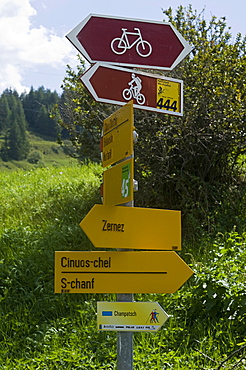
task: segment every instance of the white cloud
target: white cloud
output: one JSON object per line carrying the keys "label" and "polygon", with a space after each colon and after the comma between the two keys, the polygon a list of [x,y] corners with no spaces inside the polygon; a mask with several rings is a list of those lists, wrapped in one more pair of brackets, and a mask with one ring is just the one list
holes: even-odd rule
{"label": "white cloud", "polygon": [[24,86],[22,82],[22,79],[21,74],[18,68],[12,64],[6,64],[3,66],[1,66],[0,73],[0,92],[1,92],[8,88],[14,89],[20,92],[27,91],[29,90],[29,88]]}
{"label": "white cloud", "polygon": [[36,27],[32,27],[32,20],[36,16],[36,11],[32,6],[29,0],[1,0],[0,3],[0,67],[0,93],[5,89],[9,87],[20,92],[26,89],[23,82],[25,73],[29,70],[44,66],[57,67],[63,64],[69,63],[76,58],[74,50],[68,41],[63,37],[58,36],[55,32],[42,26]]}

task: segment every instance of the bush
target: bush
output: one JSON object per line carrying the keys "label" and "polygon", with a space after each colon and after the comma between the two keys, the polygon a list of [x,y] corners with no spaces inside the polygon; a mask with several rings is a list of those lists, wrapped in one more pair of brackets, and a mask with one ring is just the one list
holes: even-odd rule
{"label": "bush", "polygon": [[38,150],[33,150],[33,152],[32,150],[28,156],[27,161],[32,164],[38,164],[39,162],[43,162],[43,154]]}

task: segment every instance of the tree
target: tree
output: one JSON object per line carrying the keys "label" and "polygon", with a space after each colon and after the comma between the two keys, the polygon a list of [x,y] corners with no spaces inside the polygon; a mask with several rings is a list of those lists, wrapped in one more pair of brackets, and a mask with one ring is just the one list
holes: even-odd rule
{"label": "tree", "polygon": [[[190,6],[186,8],[180,6],[174,15],[171,8],[164,11],[166,17],[194,47],[190,55],[171,72],[165,74],[184,80],[184,118],[149,113],[135,110],[135,125],[139,134],[139,139],[135,149],[136,176],[139,183],[139,191],[136,195],[136,205],[172,209],[181,209],[184,216],[184,225],[191,230],[203,228],[210,231],[216,218],[227,212],[229,228],[239,220],[231,217],[230,208],[243,207],[238,200],[239,189],[244,185],[241,180],[243,155],[245,154],[245,139],[246,135],[245,118],[246,86],[244,78],[246,70],[245,38],[238,34],[234,42],[227,28],[225,19],[212,17],[208,22]],[[82,142],[88,153],[94,159],[96,150],[94,143],[98,141],[103,120],[108,110],[107,106],[103,106],[93,102],[79,82],[77,74],[68,68],[68,75],[65,80],[64,93],[69,98],[66,102],[66,122],[62,116],[62,123],[69,131],[72,142],[80,152]],[[88,140],[88,133],[93,133],[93,140]],[[79,75],[83,70],[83,64],[79,68]],[[222,208],[226,204],[228,209]]]}
{"label": "tree", "polygon": [[10,110],[7,97],[6,96],[6,92],[2,94],[0,98],[0,134],[1,132],[4,133],[7,129],[8,123],[10,115]]}
{"label": "tree", "polygon": [[3,161],[8,161],[9,159],[9,153],[8,140],[6,135],[5,134],[4,142],[2,144],[1,148],[0,155]]}
{"label": "tree", "polygon": [[5,140],[2,146],[1,155],[4,160],[11,159],[20,160],[25,159],[27,155],[29,150],[29,144],[27,134],[27,126],[24,112],[21,101],[19,98],[18,93],[15,91],[7,90],[5,94],[7,100],[10,113],[8,113],[7,118],[5,122]]}
{"label": "tree", "polygon": [[21,99],[23,104],[24,110],[28,124],[29,129],[37,134],[41,134],[57,138],[59,127],[55,121],[50,117],[53,106],[58,103],[60,99],[56,91],[52,92],[50,90],[40,86],[36,92],[32,87],[29,92],[30,93],[22,94]]}
{"label": "tree", "polygon": [[67,70],[67,75],[62,86],[63,92],[60,103],[53,112],[53,116],[63,129],[63,131],[60,137],[60,144],[64,146],[66,145],[66,140],[68,136],[77,152],[75,152],[70,150],[71,155],[82,160],[89,159],[99,162],[101,157],[99,149],[100,143],[100,138],[103,120],[113,113],[116,108],[109,105],[100,104],[94,101],[82,84],[79,80],[79,78],[85,70],[84,62],[79,57],[80,64],[77,68],[77,72],[73,71],[68,65]]}
{"label": "tree", "polygon": [[15,119],[14,119],[11,126],[8,137],[8,147],[9,157],[12,159],[16,160],[20,160],[24,158],[26,156],[22,155],[22,148],[20,144],[22,139],[20,127],[17,120]]}
{"label": "tree", "polygon": [[226,27],[225,18],[219,19],[214,17],[207,23],[201,14],[193,11],[191,6],[184,8],[180,6],[174,16],[171,8],[163,12],[169,20],[194,47],[193,52],[170,75],[184,80],[184,118],[138,114],[140,125],[136,124],[140,130],[139,144],[136,148],[136,157],[138,177],[142,185],[143,190],[137,194],[139,206],[147,203],[150,206],[182,210],[184,217],[184,225],[193,229],[202,226],[207,230],[212,230],[215,221],[225,210],[222,205],[228,204],[227,212],[234,207],[233,211],[227,216],[228,228],[238,224],[238,220],[234,217],[230,219],[231,214],[237,215],[236,207],[241,207],[237,197],[243,185],[239,178],[242,172],[241,161],[245,152],[245,139],[246,135],[245,122],[245,80],[241,77],[245,75],[246,62],[245,55],[245,38],[238,34],[234,43]]}

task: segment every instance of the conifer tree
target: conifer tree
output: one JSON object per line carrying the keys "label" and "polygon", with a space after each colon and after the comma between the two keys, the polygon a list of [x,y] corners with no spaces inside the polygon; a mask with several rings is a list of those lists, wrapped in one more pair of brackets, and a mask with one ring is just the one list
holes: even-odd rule
{"label": "conifer tree", "polygon": [[7,127],[7,123],[9,119],[10,115],[10,110],[7,98],[5,93],[3,93],[0,98],[0,133],[2,133],[6,132]]}
{"label": "conifer tree", "polygon": [[4,142],[2,144],[1,148],[0,155],[3,161],[8,161],[9,159],[8,141],[7,137],[5,134]]}
{"label": "conifer tree", "polygon": [[22,95],[22,99],[24,110],[28,124],[29,129],[35,133],[40,134],[44,134],[56,138],[59,127],[55,120],[50,118],[51,111],[54,105],[58,103],[60,99],[57,92],[52,92],[48,89],[44,89],[44,87],[40,87],[35,92],[32,87],[29,93]]}
{"label": "conifer tree", "polygon": [[10,159],[19,160],[23,159],[21,147],[20,142],[21,144],[21,132],[17,119],[14,119],[11,126],[8,137],[8,150]]}
{"label": "conifer tree", "polygon": [[7,129],[6,138],[3,147],[4,153],[5,158],[8,152],[8,158],[16,160],[21,160],[27,157],[29,149],[29,144],[27,134],[27,125],[23,108],[22,104],[17,92],[9,91],[6,96],[10,110],[10,113],[7,121],[6,122]]}

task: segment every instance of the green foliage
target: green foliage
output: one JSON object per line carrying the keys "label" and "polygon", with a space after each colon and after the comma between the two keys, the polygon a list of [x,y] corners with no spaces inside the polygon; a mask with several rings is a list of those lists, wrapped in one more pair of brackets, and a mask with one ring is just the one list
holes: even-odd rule
{"label": "green foliage", "polygon": [[[62,86],[63,92],[60,103],[53,112],[53,116],[63,129],[60,138],[60,144],[65,147],[71,156],[78,158],[82,160],[89,159],[93,161],[100,162],[100,150],[99,150],[102,125],[103,120],[109,116],[115,109],[115,107],[95,102],[80,81],[79,78],[85,70],[84,61],[79,57],[80,65],[77,66],[77,72],[73,71],[68,65],[67,70],[67,75]],[[75,150],[71,150],[71,147],[67,145],[67,141],[68,137],[72,143]]]}
{"label": "green foliage", "polygon": [[[90,249],[91,245],[79,226],[81,220],[96,201],[100,201],[99,190],[102,170],[100,166],[91,164],[87,166],[79,165],[69,167],[51,168],[41,168],[31,171],[22,171],[0,174],[0,200],[1,204],[0,213],[1,222],[0,231],[0,368],[15,369],[53,369],[85,369],[92,364],[90,368],[97,368],[97,364],[105,362],[105,369],[109,368],[109,358],[115,356],[103,345],[99,348],[99,343],[104,335],[97,334],[95,323],[95,298],[89,295],[85,295],[82,300],[80,295],[55,295],[53,286],[54,272],[54,250],[82,250]],[[92,339],[88,340],[90,334]]]}
{"label": "green foliage", "polygon": [[36,164],[43,161],[43,156],[41,152],[37,150],[34,150],[30,152],[27,159],[29,163]]}
{"label": "green foliage", "polygon": [[13,92],[10,90],[6,90],[2,95],[0,99],[0,105],[3,115],[1,119],[2,123],[0,129],[5,137],[4,143],[2,144],[1,151],[1,156],[4,161],[7,161],[8,159],[21,160],[27,157],[29,150],[29,144],[26,129],[27,131],[27,125],[25,116],[23,108],[17,92]]}
{"label": "green foliage", "polygon": [[[143,334],[135,335],[135,353],[138,360],[137,369],[145,368],[152,369],[158,368],[171,369],[218,369],[221,362],[234,352],[242,348],[242,352],[232,357],[226,361],[225,369],[231,369],[240,360],[239,369],[244,369],[245,364],[243,360],[245,352],[244,348],[246,335],[246,331],[244,323],[246,314],[245,273],[246,254],[245,250],[246,242],[246,234],[239,235],[236,231],[230,233],[220,234],[214,239],[207,240],[203,246],[210,252],[204,252],[200,260],[194,260],[192,255],[183,254],[183,258],[187,261],[194,271],[194,276],[180,289],[172,295],[151,295],[151,300],[158,301],[171,316],[160,332],[154,336]],[[136,300],[146,301],[150,299],[150,295],[137,295]]]}
{"label": "green foliage", "polygon": [[[8,152],[5,159],[3,150],[5,143],[5,139],[0,137],[0,148],[2,145],[2,153],[1,151],[2,161],[0,157],[0,172],[2,171],[7,172],[20,169],[30,170],[35,167],[40,166],[46,167],[55,166],[57,167],[67,165],[76,164],[77,160],[70,157],[56,141],[48,138],[44,139],[39,136],[33,135],[35,134],[28,133],[28,139],[30,146],[30,151],[26,159],[19,161],[9,159]],[[36,161],[40,158],[37,163],[30,163]],[[35,158],[32,158],[33,154],[35,154]],[[39,154],[37,159],[36,154]]]}
{"label": "green foliage", "polygon": [[[194,262],[190,265],[194,271],[194,275],[192,283],[185,294],[180,291],[176,293],[176,307],[180,310],[186,310],[187,320],[194,323],[201,320],[208,320],[214,324],[221,320],[230,321],[230,325],[236,329],[238,335],[242,340],[246,333],[245,327],[241,324],[245,321],[246,311],[245,277],[246,249],[246,233],[240,235],[234,231],[228,234],[219,234],[215,240],[211,240],[206,257],[200,262]],[[179,299],[182,301],[179,307]]]}
{"label": "green foliage", "polygon": [[[96,302],[100,300],[115,301],[115,295],[83,294],[54,294],[54,250],[91,250],[93,247],[80,228],[78,224],[96,202],[100,203],[99,190],[102,173],[102,166],[91,164],[87,166],[78,164],[70,167],[50,168],[37,168],[31,171],[19,171],[8,173],[0,173],[0,216],[1,220],[0,231],[0,370],[23,369],[33,370],[40,369],[114,369],[116,362],[116,334],[109,332],[98,332],[96,328]],[[140,294],[135,295],[135,301],[158,301],[171,317],[157,334],[139,333],[134,334],[134,367],[138,369],[217,369],[220,363],[236,350],[242,348],[245,343],[245,290],[246,234],[233,231],[229,233],[221,233],[214,239],[200,240],[201,248],[196,254],[187,254],[190,245],[185,246],[181,256],[194,270],[195,274],[182,288],[172,295]],[[243,368],[243,352],[239,352],[227,361],[225,368],[229,369],[239,360]]]}
{"label": "green foliage", "polygon": [[28,93],[22,94],[21,99],[26,117],[28,124],[28,129],[37,134],[47,135],[56,139],[59,132],[59,127],[54,120],[50,117],[53,106],[59,102],[60,98],[56,91],[52,92],[48,89],[44,89],[44,87],[40,87],[35,91],[32,87]]}
{"label": "green foliage", "polygon": [[30,148],[27,129],[38,134],[46,135],[50,138],[57,138],[59,127],[54,120],[50,117],[52,108],[60,99],[57,93],[40,87],[36,92],[31,88],[30,92],[19,96],[17,92],[8,89],[4,91],[0,97],[0,134],[4,139],[1,146],[0,153],[1,159],[4,161],[8,161],[12,160],[21,161],[27,158]]}
{"label": "green foliage", "polygon": [[9,155],[8,150],[9,152],[8,143],[8,139],[6,135],[5,134],[4,140],[1,147],[1,152],[0,150],[1,157],[3,161],[8,161],[9,159]]}
{"label": "green foliage", "polygon": [[6,93],[5,93],[1,95],[0,100],[0,132],[6,132],[10,115],[10,110]]}
{"label": "green foliage", "polygon": [[8,144],[8,156],[10,159],[19,160],[26,158],[29,151],[29,143],[27,138],[26,129],[25,125],[23,125],[15,119],[14,119],[9,130],[9,134],[7,138]]}
{"label": "green foliage", "polygon": [[[210,21],[205,21],[202,13],[198,14],[191,7],[185,8],[180,6],[174,15],[171,8],[164,12],[168,19],[194,47],[191,53],[170,75],[184,80],[184,118],[161,115],[150,115],[136,112],[135,122],[139,135],[139,140],[135,150],[138,180],[141,184],[139,192],[136,196],[137,204],[170,209],[182,209],[185,229],[193,236],[194,232],[214,232],[213,227],[218,221],[217,216],[223,213],[232,214],[231,208],[236,201],[241,187],[245,187],[245,179],[241,160],[245,152],[245,120],[246,86],[241,76],[245,75],[245,39],[239,34],[234,41],[227,31],[225,20],[212,17]],[[234,226],[228,217],[228,231]],[[240,228],[240,215],[235,224]]]}

